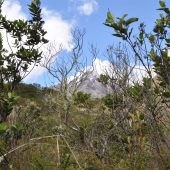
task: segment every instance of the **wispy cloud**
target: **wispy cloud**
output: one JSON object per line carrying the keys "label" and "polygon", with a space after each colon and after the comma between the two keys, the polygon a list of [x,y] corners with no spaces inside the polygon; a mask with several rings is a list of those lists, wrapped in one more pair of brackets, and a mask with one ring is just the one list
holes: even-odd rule
{"label": "wispy cloud", "polygon": [[84,3],[79,6],[77,7],[79,8],[77,8],[81,15],[82,14],[87,15],[91,15],[97,8],[98,4],[96,0],[89,0],[91,1],[83,2]]}
{"label": "wispy cloud", "polygon": [[88,16],[94,13],[98,8],[98,4],[97,0],[70,0],[72,8],[72,10],[74,10],[79,13],[79,14]]}

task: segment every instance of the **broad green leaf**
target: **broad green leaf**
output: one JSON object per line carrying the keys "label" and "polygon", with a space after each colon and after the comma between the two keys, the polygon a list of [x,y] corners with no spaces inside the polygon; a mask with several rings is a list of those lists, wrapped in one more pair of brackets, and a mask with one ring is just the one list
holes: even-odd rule
{"label": "broad green leaf", "polygon": [[155,40],[155,36],[154,35],[150,35],[149,39],[152,44]]}
{"label": "broad green leaf", "polygon": [[117,17],[117,18],[119,21],[120,26],[121,24],[125,24],[125,20],[124,20],[127,15],[128,17],[128,14],[125,14],[121,17],[123,18]]}
{"label": "broad green leaf", "polygon": [[152,48],[150,52],[151,59],[152,58],[155,56],[155,52],[153,48]]}
{"label": "broad green leaf", "polygon": [[37,6],[38,5],[40,4],[40,0],[33,0],[33,4],[34,2]]}
{"label": "broad green leaf", "polygon": [[115,23],[110,26],[116,30],[119,30],[121,28]]}
{"label": "broad green leaf", "polygon": [[125,28],[120,28],[120,32],[127,35],[127,29]]}
{"label": "broad green leaf", "polygon": [[161,7],[165,7],[166,5],[164,1],[159,1],[159,3]]}
{"label": "broad green leaf", "polygon": [[132,27],[129,33],[129,37],[130,37],[133,31],[133,29]]}
{"label": "broad green leaf", "polygon": [[167,47],[170,47],[170,44],[166,44]]}
{"label": "broad green leaf", "polygon": [[143,34],[141,32],[139,35],[140,40],[141,39],[143,39]]}
{"label": "broad green leaf", "polygon": [[0,123],[0,134],[5,132],[6,131],[7,127],[6,123]]}
{"label": "broad green leaf", "polygon": [[111,34],[114,36],[118,37],[122,37],[122,35],[118,34]]}
{"label": "broad green leaf", "polygon": [[132,23],[138,21],[138,18],[128,18],[130,19],[126,20],[126,24],[127,26]]}
{"label": "broad green leaf", "polygon": [[165,12],[165,13],[169,14],[170,12],[169,8],[163,7],[156,10],[160,10]]}
{"label": "broad green leaf", "polygon": [[124,14],[122,18],[123,19],[128,16],[128,14]]}
{"label": "broad green leaf", "polygon": [[10,92],[8,94],[8,98],[10,99],[15,98],[15,94]]}
{"label": "broad green leaf", "polygon": [[168,43],[170,43],[170,39],[166,39],[164,40]]}
{"label": "broad green leaf", "polygon": [[114,22],[114,17],[111,13],[110,11],[107,12],[107,16],[106,23],[108,23],[113,24]]}

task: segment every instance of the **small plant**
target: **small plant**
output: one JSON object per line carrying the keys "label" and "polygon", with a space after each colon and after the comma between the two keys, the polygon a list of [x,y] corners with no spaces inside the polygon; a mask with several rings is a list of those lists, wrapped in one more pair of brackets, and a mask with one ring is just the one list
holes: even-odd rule
{"label": "small plant", "polygon": [[74,98],[75,103],[78,104],[83,104],[87,103],[87,102],[90,98],[90,94],[84,93],[80,91],[78,92],[77,93]]}

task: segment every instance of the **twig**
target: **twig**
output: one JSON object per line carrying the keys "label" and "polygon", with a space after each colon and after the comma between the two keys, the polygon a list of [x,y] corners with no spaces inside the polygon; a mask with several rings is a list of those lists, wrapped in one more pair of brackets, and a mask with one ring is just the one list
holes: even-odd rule
{"label": "twig", "polygon": [[81,170],[83,170],[83,169],[80,165],[74,153],[68,143],[64,136],[62,136],[62,137],[64,141],[68,147],[74,158],[77,164]]}

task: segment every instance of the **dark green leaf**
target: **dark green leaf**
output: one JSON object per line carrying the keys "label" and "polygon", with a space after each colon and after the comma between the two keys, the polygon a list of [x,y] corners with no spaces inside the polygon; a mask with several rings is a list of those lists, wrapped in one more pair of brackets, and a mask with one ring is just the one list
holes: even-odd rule
{"label": "dark green leaf", "polygon": [[128,16],[128,14],[124,14],[122,18],[123,19]]}
{"label": "dark green leaf", "polygon": [[152,44],[155,40],[155,36],[154,35],[150,35],[149,39]]}
{"label": "dark green leaf", "polygon": [[164,40],[168,43],[170,43],[170,39],[166,39]]}
{"label": "dark green leaf", "polygon": [[118,37],[122,37],[122,35],[118,34],[111,34],[114,36]]}

